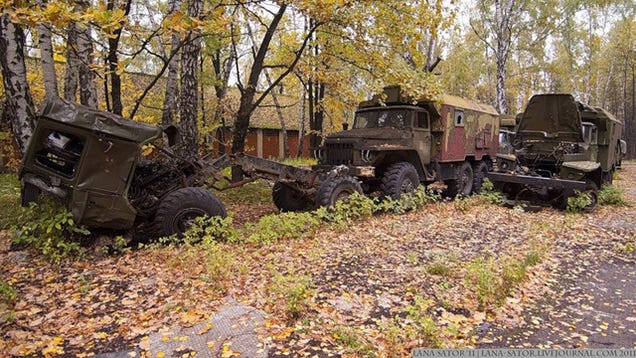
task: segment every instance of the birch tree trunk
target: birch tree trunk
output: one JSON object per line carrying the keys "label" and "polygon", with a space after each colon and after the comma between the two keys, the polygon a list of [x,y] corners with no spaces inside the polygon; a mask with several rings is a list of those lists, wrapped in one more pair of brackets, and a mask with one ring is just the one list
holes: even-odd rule
{"label": "birch tree trunk", "polygon": [[[57,77],[56,75],[54,63],[52,42],[51,37],[51,31],[48,24],[43,23],[37,26],[39,38],[39,45],[45,93],[46,98],[56,98],[59,96],[58,91]],[[44,0],[38,0],[37,3],[40,6],[44,6]]]}
{"label": "birch tree trunk", "polygon": [[[185,40],[186,42],[183,46],[181,60],[181,86],[180,109],[180,125],[182,141],[181,154],[190,158],[198,156],[198,133],[197,124],[198,102],[198,87],[197,68],[199,55],[201,46],[198,31],[192,31]],[[200,17],[203,3],[203,0],[189,0],[188,7],[188,15],[192,18],[196,18]]]}
{"label": "birch tree trunk", "polygon": [[64,99],[69,101],[76,102],[77,100],[78,77],[79,75],[78,68],[80,64],[79,58],[77,52],[77,29],[75,23],[71,23],[68,28],[67,33],[67,41],[66,62],[64,82]]}
{"label": "birch tree trunk", "polygon": [[[93,63],[93,46],[90,26],[76,22],[77,38],[77,51],[80,62],[79,67],[80,101],[80,103],[91,108],[97,109],[97,105],[98,101],[97,96],[97,91],[95,81],[95,74],[91,66]],[[90,4],[87,0],[77,1],[78,6],[82,10],[86,10]]]}
{"label": "birch tree trunk", "polygon": [[306,102],[306,92],[304,89],[301,93],[299,100],[300,102],[299,128],[298,133],[298,137],[297,156],[298,158],[302,157],[303,153],[303,145],[305,137],[304,138],[305,124]]}
{"label": "birch tree trunk", "polygon": [[[164,99],[162,115],[162,124],[166,125],[170,125],[174,123],[174,118],[178,108],[177,109],[178,102],[177,100],[179,91],[178,86],[178,82],[179,60],[176,54],[180,45],[180,39],[179,34],[175,32],[171,36],[171,47],[169,56],[168,73],[166,88]],[[169,13],[172,14],[179,10],[180,4],[180,0],[169,0]]]}
{"label": "birch tree trunk", "polygon": [[11,124],[13,135],[21,155],[25,152],[28,141],[34,128],[35,114],[34,106],[27,80],[23,49],[25,38],[23,31],[19,26],[11,22],[8,14],[0,15],[0,65],[2,73],[4,89],[6,96],[6,103],[5,110]]}

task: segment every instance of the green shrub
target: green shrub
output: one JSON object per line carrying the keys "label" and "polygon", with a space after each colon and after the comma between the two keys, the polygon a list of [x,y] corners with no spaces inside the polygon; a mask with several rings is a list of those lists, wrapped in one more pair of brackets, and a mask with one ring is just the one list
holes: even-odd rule
{"label": "green shrub", "polygon": [[270,287],[270,290],[277,296],[276,300],[281,299],[285,304],[288,313],[291,319],[297,319],[307,312],[310,306],[312,298],[314,294],[312,278],[308,275],[298,275],[293,273],[288,275],[279,274],[273,277],[273,282]]}
{"label": "green shrub", "polygon": [[243,240],[250,243],[270,243],[276,240],[284,238],[289,239],[297,239],[312,236],[320,225],[320,221],[313,212],[287,212],[283,213],[264,216],[256,223],[247,223],[237,236]]}
{"label": "green shrub", "polygon": [[55,263],[59,263],[62,259],[70,257],[74,255],[81,255],[83,251],[78,240],[83,236],[91,234],[85,227],[77,225],[74,221],[72,213],[64,209],[61,203],[49,198],[44,198],[43,202],[40,204],[31,203],[29,208],[22,210],[21,214],[18,219],[18,223],[13,229],[13,242],[19,245],[24,245],[40,252],[50,260]]}
{"label": "green shrub", "polygon": [[189,244],[194,244],[203,241],[203,242],[216,241],[224,241],[233,242],[238,240],[238,234],[233,225],[233,218],[231,214],[224,218],[219,216],[209,217],[205,216],[195,218],[195,220],[184,234],[183,241]]}
{"label": "green shrub", "polygon": [[629,206],[629,204],[624,198],[624,193],[622,188],[611,185],[604,185],[598,192],[598,204],[608,206]]}
{"label": "green shrub", "polygon": [[592,199],[587,193],[583,192],[575,191],[575,195],[567,198],[567,206],[566,210],[571,213],[578,213],[583,212],[585,208],[592,204]]}
{"label": "green shrub", "polygon": [[382,331],[387,337],[391,341],[398,347],[402,347],[407,344],[417,342],[418,346],[433,348],[443,348],[443,344],[441,338],[442,332],[427,312],[432,305],[432,301],[416,296],[413,304],[406,307],[404,310],[406,317],[402,318],[400,314],[395,317],[393,322],[381,327]]}
{"label": "green shrub", "polygon": [[490,204],[498,205],[500,206],[504,204],[506,199],[504,194],[499,191],[495,189],[494,185],[487,177],[483,182],[481,191],[478,196],[486,202]]}
{"label": "green shrub", "polygon": [[6,323],[10,324],[14,322],[16,317],[16,313],[14,309],[16,301],[18,294],[15,288],[8,282],[0,281],[0,328]]}

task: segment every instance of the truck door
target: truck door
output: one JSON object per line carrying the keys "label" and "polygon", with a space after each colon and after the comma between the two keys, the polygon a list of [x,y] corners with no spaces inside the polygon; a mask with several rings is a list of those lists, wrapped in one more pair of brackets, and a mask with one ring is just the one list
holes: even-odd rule
{"label": "truck door", "polygon": [[431,142],[430,119],[429,113],[424,110],[419,110],[415,112],[415,119],[413,127],[414,139],[415,147],[418,152],[423,167],[427,166],[430,162],[431,156]]}

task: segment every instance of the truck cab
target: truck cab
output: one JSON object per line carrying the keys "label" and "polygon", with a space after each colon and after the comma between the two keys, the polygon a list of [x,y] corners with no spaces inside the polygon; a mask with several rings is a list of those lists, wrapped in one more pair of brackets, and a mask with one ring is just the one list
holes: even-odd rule
{"label": "truck cab", "polygon": [[397,199],[401,194],[411,191],[421,183],[426,184],[436,181],[444,181],[449,189],[447,193],[450,197],[458,194],[469,195],[480,188],[483,177],[490,167],[497,150],[499,118],[497,112],[492,107],[454,96],[442,95],[438,98],[411,98],[398,86],[385,87],[383,93],[368,101],[361,102],[356,110],[352,128],[328,136],[321,147],[314,152],[318,162],[314,170],[324,170],[334,166],[346,166],[350,174],[360,180],[365,193],[379,191],[384,195]]}

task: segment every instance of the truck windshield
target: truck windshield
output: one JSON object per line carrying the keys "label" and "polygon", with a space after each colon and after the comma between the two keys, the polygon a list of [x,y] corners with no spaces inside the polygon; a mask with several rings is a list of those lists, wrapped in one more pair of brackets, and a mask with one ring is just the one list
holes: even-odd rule
{"label": "truck windshield", "polygon": [[377,110],[369,110],[356,112],[354,121],[353,128],[368,128],[391,127],[402,129],[411,126],[411,120],[413,111],[405,109],[383,109],[385,108]]}

